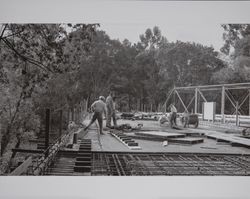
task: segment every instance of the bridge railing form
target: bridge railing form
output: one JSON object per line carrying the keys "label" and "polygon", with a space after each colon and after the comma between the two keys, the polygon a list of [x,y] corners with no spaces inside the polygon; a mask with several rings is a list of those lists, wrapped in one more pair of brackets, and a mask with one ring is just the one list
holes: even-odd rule
{"label": "bridge railing form", "polygon": [[42,156],[43,157],[41,157],[33,162],[29,169],[28,173],[26,174],[31,175],[41,175],[45,174],[48,168],[54,161],[56,157],[57,153],[60,149],[66,145],[69,139],[72,134],[72,132],[69,133],[64,135],[60,138],[57,139],[55,143],[45,150]]}
{"label": "bridge railing form", "polygon": [[[72,134],[72,128],[69,129],[69,122],[72,121],[79,124],[84,120],[87,114],[86,109],[87,105],[88,104],[84,101],[72,108],[68,108],[67,115],[64,119],[67,125],[66,133],[63,134],[63,113],[67,113],[63,109],[63,107],[52,111],[48,107],[45,111],[45,138],[44,142],[45,146],[45,150],[43,151],[22,149],[16,148],[11,150],[16,154],[17,152],[34,153],[42,153],[42,157],[34,160],[31,156],[29,157],[20,165],[9,174],[7,175],[41,175],[46,171],[48,166],[52,163],[57,153],[61,147],[65,145]],[[52,126],[51,121],[52,117],[50,116],[59,113],[59,123],[58,136],[55,140],[50,138]],[[49,142],[53,140],[52,144]],[[77,127],[77,125],[73,128]]]}

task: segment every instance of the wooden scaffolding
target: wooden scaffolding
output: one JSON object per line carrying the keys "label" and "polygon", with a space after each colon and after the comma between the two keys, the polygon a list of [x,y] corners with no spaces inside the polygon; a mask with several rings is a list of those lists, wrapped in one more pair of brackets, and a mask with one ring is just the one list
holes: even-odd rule
{"label": "wooden scaffolding", "polygon": [[[225,123],[225,103],[226,99],[230,102],[234,109],[233,115],[244,115],[244,113],[242,109],[241,110],[242,105],[247,103],[248,107],[248,115],[250,115],[250,82],[245,83],[224,84],[210,85],[195,86],[179,87],[175,87],[171,90],[170,91],[164,104],[165,111],[167,108],[171,98],[174,94],[174,103],[176,103],[176,98],[187,112],[189,108],[190,108],[193,103],[193,109],[195,114],[199,113],[198,112],[198,105],[202,99],[203,103],[208,101],[204,94],[204,92],[206,92],[210,91],[215,92],[215,91],[220,93],[221,102],[220,103],[221,110],[220,112],[222,120],[222,123]],[[240,101],[236,99],[235,98],[231,93],[232,90],[240,90],[244,91],[243,97]],[[192,96],[191,100],[187,103],[185,103],[181,95],[183,92],[192,94]]]}

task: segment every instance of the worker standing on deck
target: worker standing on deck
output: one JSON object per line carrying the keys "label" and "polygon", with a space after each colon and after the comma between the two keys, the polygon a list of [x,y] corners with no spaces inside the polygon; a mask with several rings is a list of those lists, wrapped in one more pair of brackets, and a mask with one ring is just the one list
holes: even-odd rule
{"label": "worker standing on deck", "polygon": [[170,118],[170,125],[173,126],[173,125],[177,126],[176,121],[177,115],[177,111],[176,107],[172,104],[170,104],[171,117]]}
{"label": "worker standing on deck", "polygon": [[100,95],[99,100],[97,100],[91,105],[91,109],[94,113],[90,122],[84,129],[85,130],[86,130],[95,122],[96,118],[98,121],[100,134],[104,134],[103,131],[103,114],[107,115],[106,114],[107,112],[106,110],[105,97],[101,96]]}
{"label": "worker standing on deck", "polygon": [[110,91],[109,95],[106,99],[107,114],[106,121],[106,127],[110,128],[111,126],[111,117],[113,120],[114,127],[118,126],[117,125],[116,119],[115,108],[114,96],[114,92],[112,91]]}

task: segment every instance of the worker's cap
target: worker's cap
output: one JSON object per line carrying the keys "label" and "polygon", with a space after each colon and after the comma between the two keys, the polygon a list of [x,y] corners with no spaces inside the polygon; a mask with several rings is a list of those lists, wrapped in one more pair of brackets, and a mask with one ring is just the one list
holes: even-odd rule
{"label": "worker's cap", "polygon": [[100,100],[105,101],[105,97],[104,96],[100,96],[99,99]]}

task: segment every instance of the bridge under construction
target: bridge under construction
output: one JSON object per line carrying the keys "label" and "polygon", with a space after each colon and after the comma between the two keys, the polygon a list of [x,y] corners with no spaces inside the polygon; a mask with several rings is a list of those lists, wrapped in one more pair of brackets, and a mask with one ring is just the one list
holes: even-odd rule
{"label": "bridge under construction", "polygon": [[[131,176],[158,175],[209,176],[213,175],[220,176],[250,176],[250,135],[241,134],[245,128],[250,126],[250,117],[244,113],[242,109],[243,105],[249,105],[250,99],[249,93],[250,87],[249,83],[235,84],[205,86],[193,87],[176,87],[170,92],[165,104],[166,107],[170,99],[176,96],[182,106],[184,111],[188,111],[193,106],[194,114],[198,115],[199,121],[199,127],[191,125],[185,129],[179,119],[177,128],[172,128],[167,124],[160,124],[158,120],[163,113],[152,113],[147,115],[140,113],[142,117],[126,118],[122,118],[117,122],[120,126],[129,128],[114,129],[104,128],[104,135],[99,135],[97,124],[93,125],[87,132],[82,129],[89,123],[90,117],[86,117],[72,129],[68,130],[63,135],[61,127],[56,139],[51,139],[51,134],[49,125],[46,126],[44,137],[31,140],[33,148],[17,148],[13,149],[14,153],[26,158],[7,175],[26,175],[81,176]],[[213,120],[208,120],[204,119],[204,113],[199,113],[199,99],[206,103],[208,98],[203,92],[212,91],[221,91],[221,114],[213,112]],[[246,93],[239,102],[230,94],[230,90],[241,89]],[[225,100],[227,99],[236,111],[230,115],[225,113]],[[180,95],[181,92],[195,94],[190,99],[188,106],[184,101],[183,95]],[[76,115],[71,117],[80,120],[81,111],[75,111]],[[46,120],[48,124],[50,120],[50,113],[48,109],[46,112]],[[82,110],[81,107],[76,110]]]}
{"label": "bridge under construction", "polygon": [[[197,175],[208,176],[212,175],[233,176],[246,176],[250,175],[250,152],[249,148],[250,144],[250,140],[244,143],[240,138],[230,141],[229,136],[224,138],[214,136],[215,130],[207,130],[206,128],[178,130],[171,130],[171,133],[166,131],[161,131],[157,132],[156,129],[149,129],[146,127],[158,122],[144,121],[145,131],[142,128],[140,131],[130,132],[111,130],[106,130],[104,135],[99,136],[97,127],[95,127],[86,132],[81,128],[71,134],[64,135],[61,140],[50,146],[49,151],[44,150],[14,149],[18,153],[32,154],[22,164],[13,171],[10,175],[33,175],[88,176],[129,176],[158,175]],[[120,122],[125,122],[136,123],[136,121],[130,121],[120,120]],[[168,141],[167,146],[163,145],[164,141]],[[160,127],[166,129],[170,131],[167,127]],[[225,134],[218,131],[220,135]]]}

